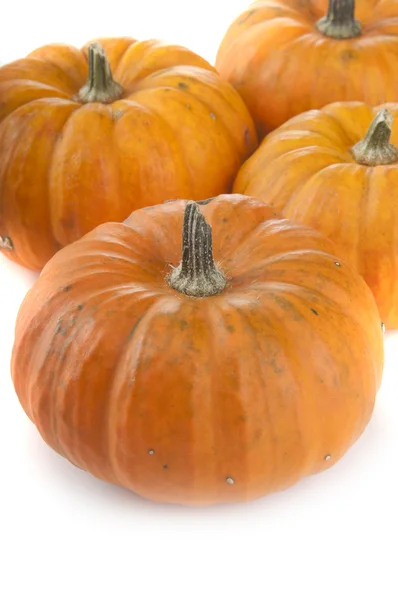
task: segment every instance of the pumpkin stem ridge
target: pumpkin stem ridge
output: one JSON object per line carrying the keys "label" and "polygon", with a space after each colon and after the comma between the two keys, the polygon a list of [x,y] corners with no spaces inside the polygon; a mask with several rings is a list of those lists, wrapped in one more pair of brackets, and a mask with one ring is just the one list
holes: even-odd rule
{"label": "pumpkin stem ridge", "polygon": [[347,39],[357,37],[361,35],[362,27],[360,22],[355,19],[355,0],[329,0],[328,11],[327,15],[319,20],[316,25],[319,32],[328,37],[336,39]]}
{"label": "pumpkin stem ridge", "polygon": [[182,259],[180,265],[173,269],[168,279],[169,285],[175,290],[188,296],[205,297],[219,294],[226,287],[226,278],[216,265],[214,261],[212,246],[212,228],[206,221],[196,202],[190,201],[185,208],[182,239]]}
{"label": "pumpkin stem ridge", "polygon": [[363,140],[357,143],[352,149],[352,153],[357,163],[369,166],[388,165],[398,162],[398,149],[390,143],[391,130],[393,118],[390,112],[386,109],[381,109],[372,122]]}
{"label": "pumpkin stem ridge", "polygon": [[98,102],[106,104],[110,103],[121,98],[124,90],[120,84],[114,81],[109,63],[104,49],[97,41],[88,46],[88,81],[78,92],[77,98],[80,102],[85,103]]}

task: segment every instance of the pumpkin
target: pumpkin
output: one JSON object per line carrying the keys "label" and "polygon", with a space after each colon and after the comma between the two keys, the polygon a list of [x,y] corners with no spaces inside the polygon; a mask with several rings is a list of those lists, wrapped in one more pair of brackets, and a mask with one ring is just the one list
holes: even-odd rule
{"label": "pumpkin", "polygon": [[0,248],[11,260],[38,271],[56,251],[80,237],[102,222],[123,220],[135,209],[171,198],[189,197],[195,200],[229,191],[238,169],[257,145],[253,122],[240,96],[205,60],[186,49],[152,40],[141,42],[128,38],[104,39],[86,45],[81,51],[67,45],[48,45],[0,69]]}
{"label": "pumpkin", "polygon": [[153,501],[198,505],[250,500],[292,485],[302,477],[323,470],[337,462],[362,432],[370,418],[382,375],[383,357],[383,335],[374,298],[362,278],[335,256],[333,243],[314,230],[277,217],[274,210],[255,198],[227,194],[204,202],[179,200],[137,210],[123,223],[105,223],[59,252],[49,261],[24,300],[18,314],[12,360],[12,376],[18,399],[48,445],[75,465],[104,480],[127,488]]}
{"label": "pumpkin", "polygon": [[355,9],[355,0],[277,0],[259,0],[236,19],[227,32],[219,48],[216,65],[221,75],[234,85],[244,99],[254,118],[261,137],[294,116],[307,110],[319,108],[336,101],[362,101],[373,105],[398,101],[398,81],[394,71],[398,60],[398,6],[396,0],[361,0]]}
{"label": "pumpkin", "polygon": [[364,278],[375,296],[382,320],[388,328],[398,328],[398,150],[390,141],[398,143],[398,122],[393,123],[393,117],[398,117],[398,103],[373,108],[363,103],[348,103],[334,103],[320,110],[310,111],[294,118],[267,136],[256,153],[244,164],[233,186],[236,192],[255,195],[282,212],[284,216],[317,229],[336,243],[338,254],[348,261]]}

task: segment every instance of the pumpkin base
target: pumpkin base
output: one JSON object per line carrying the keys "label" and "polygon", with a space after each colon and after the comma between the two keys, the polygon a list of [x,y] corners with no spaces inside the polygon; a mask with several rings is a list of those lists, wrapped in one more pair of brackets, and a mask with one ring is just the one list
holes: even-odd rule
{"label": "pumpkin base", "polygon": [[316,23],[317,30],[325,36],[335,39],[349,39],[361,36],[362,31],[362,27],[360,22],[354,19],[350,22],[336,22],[329,19],[329,17],[324,17]]}

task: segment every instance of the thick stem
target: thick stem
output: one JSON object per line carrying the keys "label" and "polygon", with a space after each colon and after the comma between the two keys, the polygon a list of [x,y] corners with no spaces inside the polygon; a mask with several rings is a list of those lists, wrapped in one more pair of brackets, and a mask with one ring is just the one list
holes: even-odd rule
{"label": "thick stem", "polygon": [[188,202],[185,210],[183,227],[182,246],[182,259],[180,265],[173,270],[169,277],[169,285],[179,292],[189,296],[204,297],[218,294],[226,287],[226,278],[215,264],[212,249],[212,229],[201,213],[198,205],[194,202]]}
{"label": "thick stem", "polygon": [[2,237],[1,235],[0,237],[0,250],[3,250],[10,251],[14,249],[13,243],[10,237],[6,236]]}
{"label": "thick stem", "polygon": [[355,0],[329,0],[328,12],[326,16],[321,19],[317,22],[317,29],[324,35],[336,39],[347,39],[357,37],[361,35],[362,28],[360,22],[355,19]]}
{"label": "thick stem", "polygon": [[123,94],[123,89],[121,85],[114,81],[104,48],[97,42],[93,42],[88,48],[88,82],[78,91],[78,100],[83,103],[98,102],[107,104],[112,102],[121,98]]}
{"label": "thick stem", "polygon": [[357,143],[352,149],[352,153],[357,163],[370,166],[387,165],[398,162],[398,149],[390,143],[391,130],[393,118],[390,112],[386,109],[381,109],[372,122],[363,140]]}

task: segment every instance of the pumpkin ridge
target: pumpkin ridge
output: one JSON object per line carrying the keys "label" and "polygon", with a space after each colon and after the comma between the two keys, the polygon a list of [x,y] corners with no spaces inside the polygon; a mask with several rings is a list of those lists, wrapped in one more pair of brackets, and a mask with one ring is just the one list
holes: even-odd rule
{"label": "pumpkin ridge", "polygon": [[[337,109],[338,110],[341,103],[339,102],[334,102],[327,105],[319,112],[322,119],[322,114],[326,114],[333,122],[333,128],[338,129],[338,134],[341,139],[344,146],[349,152],[349,149],[352,145],[352,141],[353,135],[351,131],[347,131],[347,128],[339,118],[339,115],[335,113],[333,109]],[[353,118],[355,118],[355,111],[357,108],[366,107],[365,103],[361,102],[359,103],[355,101],[349,101],[344,103],[353,113]],[[330,139],[334,145],[336,145],[336,141],[331,136]],[[321,132],[321,135],[326,137],[326,133]]]}
{"label": "pumpkin ridge", "polygon": [[[125,330],[123,338],[119,345],[117,352],[112,355],[113,366],[106,380],[106,391],[104,389],[102,418],[100,426],[101,432],[101,445],[104,455],[108,457],[106,466],[106,472],[112,472],[113,477],[120,484],[122,483],[118,478],[112,460],[111,452],[109,446],[109,429],[112,422],[109,416],[111,410],[110,403],[115,378],[118,367],[127,348],[133,341],[133,337],[139,324],[164,298],[159,298],[156,293],[148,294],[138,290],[132,295],[130,291],[124,295],[128,302],[123,306],[125,314],[138,305],[137,312],[138,314],[133,323],[129,323]],[[108,311],[113,309],[109,307],[115,306],[120,297],[114,286],[109,286],[108,288],[99,290],[91,296],[95,301],[96,311],[103,312],[108,305]],[[83,468],[87,468],[86,461],[81,456],[73,455],[73,458],[77,465]],[[81,408],[82,398],[79,403],[74,402],[74,407],[77,414]],[[76,331],[70,337],[70,342],[73,343],[74,339],[78,339],[78,331]],[[79,296],[79,300],[83,303],[87,303],[89,297],[85,296]],[[82,319],[81,324],[81,328],[85,327],[86,319]],[[68,393],[67,391],[63,397],[63,402],[67,401]],[[78,349],[72,351],[72,356],[78,354]],[[65,345],[62,351],[65,357],[64,350],[69,347]],[[106,478],[105,471],[99,475]],[[58,406],[58,415],[62,413]],[[109,322],[109,328],[113,324]],[[104,340],[100,340],[100,344]]]}
{"label": "pumpkin ridge", "polygon": [[[180,300],[174,296],[167,295],[156,299],[141,315],[132,327],[124,342],[118,359],[115,363],[115,367],[109,380],[107,409],[104,413],[104,431],[106,431],[106,443],[108,460],[115,478],[120,484],[129,487],[134,493],[139,493],[128,474],[124,472],[118,456],[119,452],[118,429],[114,422],[119,423],[126,409],[131,398],[124,397],[124,400],[120,398],[120,392],[117,388],[122,386],[118,379],[122,379],[122,374],[125,368],[125,359],[127,351],[138,353],[134,359],[135,370],[130,370],[129,375],[132,381],[136,381],[137,374],[142,367],[140,359],[145,350],[144,342],[145,337],[144,333],[150,329],[152,318],[158,316],[162,306],[172,303],[179,304]],[[140,409],[136,398],[133,406],[135,413]],[[114,405],[110,405],[110,399],[113,399]],[[130,392],[133,396],[135,385]],[[140,334],[141,341],[137,339]],[[112,413],[118,414],[113,417]],[[117,411],[115,406],[117,403]]]}
{"label": "pumpkin ridge", "polygon": [[[319,383],[318,374],[314,367],[312,370],[305,369],[305,362],[310,355],[291,345],[281,344],[284,348],[291,376],[296,384],[297,389],[304,388],[304,392],[300,394],[301,402],[295,404],[295,412],[298,424],[298,431],[302,445],[305,449],[301,469],[295,477],[295,481],[299,481],[305,477],[313,475],[319,471],[323,470],[322,464],[328,454],[332,453],[332,459],[325,469],[341,457],[341,450],[336,454],[332,452],[327,447],[322,453],[323,441],[328,437],[326,433],[327,425],[322,427],[322,423],[324,414],[318,398],[309,403],[306,399],[314,397],[313,388],[314,383],[318,388]],[[292,302],[289,298],[290,289],[287,293],[269,295],[279,305],[278,296],[282,302],[281,309],[294,311],[292,315],[285,319],[280,316],[271,306],[267,306],[267,310],[272,318],[275,335],[279,338],[286,339],[289,335],[289,324],[297,319],[302,319],[306,330],[311,332],[311,337],[317,340],[318,351],[321,346],[332,364],[335,360],[336,353],[330,352],[327,341],[328,332],[323,333],[314,325],[322,315],[314,316],[310,309],[311,302],[306,307],[304,298],[293,294],[295,301],[299,300],[303,307],[309,311],[300,310],[296,302]],[[317,424],[307,428],[307,434],[303,436],[302,429],[298,415],[303,413],[303,406],[307,406],[306,413],[312,415]],[[328,325],[331,329],[330,317],[331,313],[341,316],[338,303],[334,302],[328,308]],[[311,447],[306,440],[306,435],[312,439]],[[314,431],[317,431],[316,444],[314,444]],[[362,424],[358,427],[362,431]],[[350,320],[344,316],[345,321]],[[332,392],[328,392],[329,398]],[[310,293],[315,295],[316,291]]]}
{"label": "pumpkin ridge", "polygon": [[113,69],[114,75],[116,80],[118,80],[122,77],[122,73],[119,73],[120,69],[119,67],[123,62],[125,56],[132,46],[138,43],[138,40],[133,39],[130,44],[126,47],[118,59],[118,60]]}
{"label": "pumpkin ridge", "polygon": [[[238,257],[240,253],[244,250],[245,246],[250,240],[251,237],[254,236],[259,229],[264,226],[264,221],[260,221],[254,225],[254,227],[246,232],[246,234],[240,239],[238,244],[232,249],[230,251],[229,259],[231,259],[231,262],[227,270],[226,266],[226,273],[228,277],[228,269],[232,269],[234,264]],[[222,264],[227,257],[224,259],[220,259],[217,263]]]}
{"label": "pumpkin ridge", "polygon": [[[70,82],[70,90],[76,85],[76,80],[68,74],[68,72],[55,62],[47,58],[43,59],[35,58],[35,60],[39,60],[44,63],[52,66],[56,70],[61,71]],[[72,99],[73,94],[68,90],[67,91],[61,88],[62,87],[50,86],[55,89],[65,94],[67,94],[69,99]],[[47,84],[42,83],[43,86]],[[36,83],[36,80],[33,81]],[[32,59],[35,57],[31,57]],[[37,82],[40,83],[42,82]]]}
{"label": "pumpkin ridge", "polygon": [[[7,171],[11,169],[15,161],[14,157],[20,151],[20,147],[23,139],[22,132],[28,130],[32,127],[31,122],[35,123],[37,119],[37,115],[32,115],[26,112],[29,105],[35,104],[41,111],[39,114],[47,109],[53,110],[57,112],[69,105],[73,110],[65,114],[62,120],[61,131],[63,126],[68,120],[71,115],[77,110],[78,106],[68,100],[57,99],[51,98],[42,98],[33,101],[21,106],[6,117],[0,124],[0,130],[8,126],[8,122],[12,123],[12,119],[20,117],[19,129],[21,136],[14,141],[6,167],[2,174],[0,171],[0,179],[7,180],[8,178]],[[0,194],[0,227],[2,222],[7,223],[12,222],[7,227],[8,234],[12,241],[14,246],[11,258],[25,266],[29,266],[20,257],[20,246],[14,242],[14,235],[15,231],[21,228],[21,219],[13,223],[6,211],[7,204],[4,199],[4,192]],[[60,247],[53,233],[51,225],[51,210],[49,204],[45,202],[45,213],[47,222],[50,225],[46,240],[51,246],[54,252],[58,251]],[[46,177],[42,180],[46,179],[46,191],[48,195],[48,180],[49,166],[52,162],[53,150],[49,154],[51,158],[46,165]],[[38,140],[42,134],[44,123],[38,132],[37,130],[31,140]],[[52,150],[56,144],[59,132],[58,131],[52,141]],[[56,132],[55,123],[55,119],[53,119],[52,127]],[[29,240],[28,247],[32,250],[32,242]],[[26,239],[24,243],[26,246]]]}
{"label": "pumpkin ridge", "polygon": [[103,447],[106,448],[106,454],[110,469],[116,481],[123,486],[123,480],[118,472],[117,461],[115,458],[114,447],[117,446],[117,442],[112,443],[112,426],[111,411],[112,413],[111,401],[113,397],[116,381],[122,360],[125,355],[128,348],[133,342],[138,329],[151,310],[154,311],[158,306],[160,299],[153,297],[151,302],[146,307],[145,311],[139,316],[126,334],[124,341],[120,346],[118,354],[115,358],[113,368],[108,380],[108,391],[103,412],[102,424],[101,428],[104,436],[103,443]]}
{"label": "pumpkin ridge", "polygon": [[[280,318],[276,311],[275,307],[268,303],[267,310],[268,321],[267,325],[275,340],[275,345],[282,354],[285,362],[289,370],[290,377],[296,389],[299,390],[302,382],[301,375],[297,375],[298,369],[291,369],[291,363],[295,361],[292,351],[287,349],[286,340],[286,320]],[[303,469],[306,461],[306,455],[303,432],[300,426],[299,411],[299,405],[303,403],[302,393],[300,393],[300,401],[295,402],[293,406],[293,419],[296,425],[296,440],[302,453],[301,462],[301,468],[297,468],[296,462],[295,477],[288,482],[289,486],[301,480],[305,474]],[[275,424],[272,418],[272,412],[271,407],[273,402],[273,398],[266,399],[268,412],[270,416],[270,425],[276,441],[278,441]],[[273,473],[277,473],[280,466],[277,453],[274,453],[275,461]],[[279,485],[272,485],[272,478],[269,491],[275,492],[281,489]],[[263,334],[260,338],[257,334],[256,344],[259,348],[265,338]],[[278,363],[275,361],[275,365],[269,364],[273,369],[278,370]],[[260,368],[263,375],[265,374],[264,363],[262,362]]]}
{"label": "pumpkin ridge", "polygon": [[[237,138],[232,135],[229,126],[229,120],[225,120],[224,116],[220,113],[216,114],[214,108],[209,103],[205,101],[204,95],[192,93],[191,89],[190,91],[175,87],[171,85],[169,86],[157,86],[157,89],[171,89],[182,95],[185,95],[188,101],[193,97],[205,107],[210,115],[214,115],[217,119],[218,124],[222,127],[225,134],[230,142],[232,147],[235,149],[237,157],[237,164],[239,164],[242,153]],[[216,88],[201,80],[200,82],[206,90],[209,89],[225,104],[227,101],[226,97],[222,94],[219,88]],[[236,111],[234,106],[229,107],[233,109],[235,118],[239,118],[241,122],[240,114]],[[185,103],[189,105],[189,102]]]}
{"label": "pumpkin ridge", "polygon": [[[279,279],[274,281],[274,267],[286,271],[287,267],[296,275],[296,261],[297,263],[297,268],[301,267],[305,274],[307,262],[310,265],[315,258],[321,258],[324,260],[325,256],[330,256],[331,260],[328,266],[328,270],[324,270],[323,276],[331,286],[334,282],[334,278],[329,276],[333,274],[335,268],[345,269],[348,277],[351,270],[345,263],[341,263],[337,257],[322,250],[311,249],[305,251],[298,249],[280,253],[272,256],[261,262],[261,271],[267,279],[260,279],[251,285],[267,292],[268,282],[271,286],[277,283],[289,290],[292,285],[294,289],[299,288],[305,290],[309,293],[322,299],[323,302],[337,309],[341,303],[333,299],[330,294],[326,296],[319,290],[319,286],[311,287],[301,279],[299,284],[295,284],[286,279],[280,280],[281,275],[278,274]],[[350,313],[350,318],[355,319],[357,312]],[[347,297],[347,304],[349,300],[349,292],[345,290]],[[254,275],[255,271],[249,271],[247,275]],[[298,225],[304,232],[306,228]],[[331,241],[329,245],[334,245]]]}
{"label": "pumpkin ridge", "polygon": [[[179,161],[180,165],[186,175],[188,181],[186,183],[188,184],[187,195],[194,197],[194,175],[191,169],[184,159],[184,151],[181,142],[179,138],[175,133],[174,129],[163,114],[156,108],[156,109],[152,106],[145,106],[145,110],[148,110],[151,114],[154,117],[160,121],[164,128],[169,131],[172,135],[174,144],[173,153],[178,149]],[[134,100],[141,106],[143,106],[142,102]]]}
{"label": "pumpkin ridge", "polygon": [[[248,335],[252,341],[252,347],[257,351],[250,353],[251,359],[256,361],[263,385],[263,390],[267,389],[267,380],[263,361],[259,359],[259,354],[265,354],[261,352],[261,346],[258,334],[251,325],[250,316],[242,307],[234,306],[229,303],[230,305],[244,322],[247,326]],[[273,443],[271,447],[273,451],[273,458],[270,462],[272,467],[268,476],[268,489],[272,490],[276,489],[275,482],[275,478],[279,468],[278,459],[278,454],[275,449],[278,439],[274,422],[272,416],[271,406],[272,400],[268,396],[264,398],[264,403],[266,407],[266,412],[268,416],[268,422],[269,430]],[[247,473],[246,482],[252,475],[246,465],[245,473]],[[272,311],[268,311],[267,320],[272,315]],[[246,412],[245,408],[242,404],[242,414]],[[239,373],[239,381],[242,381],[241,373]],[[295,416],[297,419],[297,411],[295,411]],[[246,431],[249,425],[246,424]],[[274,335],[278,338],[278,333]],[[240,394],[241,399],[244,394]]]}
{"label": "pumpkin ridge", "polygon": [[[269,21],[265,20],[257,23],[251,27],[241,31],[227,47],[224,53],[234,55],[233,51],[235,46],[241,47],[244,43],[248,48],[254,42],[253,38],[260,37],[261,28],[265,29]],[[296,39],[297,35],[295,32],[292,36],[292,39],[285,42],[279,48],[277,39],[274,48],[275,52],[282,52],[286,51],[288,44]],[[303,31],[302,35],[312,33],[308,24],[307,26],[308,31]],[[293,19],[289,19],[289,17],[281,17],[280,20],[293,21]],[[254,32],[252,31],[252,27],[254,28]],[[251,78],[255,78],[254,74]],[[298,26],[301,23],[297,23]]]}
{"label": "pumpkin ridge", "polygon": [[327,171],[338,167],[344,169],[353,169],[358,166],[353,163],[345,162],[337,162],[323,167],[313,173],[306,179],[305,177],[301,184],[302,185],[297,185],[294,192],[292,193],[284,204],[282,211],[282,214],[287,218],[295,218],[290,216],[291,213],[289,212],[293,204],[297,203],[297,199],[303,191],[307,186],[311,186],[318,177],[322,178]]}
{"label": "pumpkin ridge", "polygon": [[[51,196],[53,173],[56,167],[56,162],[60,160],[57,154],[57,149],[59,144],[63,138],[64,132],[69,120],[81,107],[80,103],[76,103],[76,107],[65,120],[55,140],[50,159],[47,166],[47,189],[48,197]],[[59,248],[63,245],[56,233],[55,229],[58,222],[58,219],[56,215],[56,207],[53,202],[48,202],[48,209],[49,217],[51,228],[51,233],[54,240]]]}
{"label": "pumpkin ridge", "polygon": [[[0,67],[0,76],[0,81],[12,81],[16,79],[25,79],[19,75],[12,74],[8,77],[3,78],[1,75],[3,75],[9,71],[17,70],[22,70],[22,73],[26,73],[27,68],[31,66],[33,73],[29,78],[29,80],[34,82],[52,86],[71,97],[74,92],[74,86],[71,79],[69,77],[60,66],[49,62],[41,58],[28,56],[27,57],[13,61]],[[60,77],[60,81],[59,86],[55,86],[53,83],[54,78],[45,71],[43,72],[35,73],[35,65],[45,66],[49,64]]]}
{"label": "pumpkin ridge", "polygon": [[[396,319],[396,311],[395,307],[398,306],[398,284],[396,279],[393,287],[393,291],[392,293],[393,299],[390,310],[388,314],[389,319],[391,314],[395,315],[395,321]],[[395,232],[395,247],[398,248],[398,223],[397,216],[395,215],[393,231]],[[398,274],[398,258],[396,254],[394,254],[393,264],[394,272]]]}
{"label": "pumpkin ridge", "polygon": [[[206,108],[210,115],[214,114],[220,127],[222,127],[223,131],[230,143],[232,148],[234,148],[236,156],[236,160],[237,168],[239,168],[240,160],[243,154],[240,150],[238,143],[235,137],[231,135],[231,132],[228,126],[229,123],[226,122],[222,115],[214,113],[212,108],[209,103],[205,101],[203,97],[195,94],[190,94],[181,89],[182,93],[187,95],[191,97],[193,96],[200,101],[202,105]],[[217,90],[212,87],[211,89],[225,104],[226,100],[225,97]],[[238,114],[234,109],[235,117],[239,117],[239,112]],[[206,88],[210,87],[205,84]]]}
{"label": "pumpkin ridge", "polygon": [[[49,91],[58,93],[59,95],[53,95],[33,97],[27,100],[23,100],[22,103],[18,104],[10,110],[10,112],[5,113],[1,111],[2,106],[0,105],[0,122],[4,121],[8,116],[12,114],[21,107],[29,104],[34,101],[46,99],[59,99],[67,101],[70,101],[69,95],[61,90],[53,86],[38,82],[32,82],[31,80],[21,79],[17,79],[13,80],[6,80],[0,83],[0,95],[6,90],[12,88],[13,84],[17,89],[19,85],[28,87],[32,91],[44,92]],[[7,110],[6,103],[9,100],[5,100],[3,109]]]}
{"label": "pumpkin ridge", "polygon": [[[209,317],[209,364],[214,365],[219,355],[219,348],[216,342],[216,334],[220,322],[225,323],[224,315],[221,306],[226,300],[226,296],[218,296],[217,299],[221,301],[213,304],[207,303],[204,309]],[[220,434],[219,414],[217,414],[217,406],[215,402],[210,402],[210,408],[207,409],[211,416],[209,420],[209,428],[211,428],[211,439],[212,447],[216,449],[224,444],[219,442]],[[215,460],[212,465],[208,465],[212,469],[213,481],[214,484],[226,477],[226,474],[221,471],[221,464]],[[217,377],[215,369],[211,368],[208,373],[209,398],[212,398],[217,385]],[[202,437],[201,432],[197,433],[198,428],[193,420],[194,440],[199,442]],[[240,379],[238,373],[238,379],[237,386],[239,386]]]}
{"label": "pumpkin ridge", "polygon": [[[267,168],[274,171],[272,179],[267,180],[264,188],[268,193],[268,197],[264,200],[284,215],[286,209],[287,203],[291,201],[291,195],[286,191],[287,187],[284,182],[280,179],[281,172],[286,173],[287,167],[283,169],[285,160],[291,160],[287,165],[295,164],[295,161],[299,159],[307,159],[313,152],[308,152],[308,148],[304,148],[306,152],[301,151],[300,156],[296,157],[294,151],[283,154],[268,163]],[[298,195],[304,185],[306,185],[309,178],[308,173],[312,173],[311,178],[323,170],[340,164],[342,163],[333,157],[333,152],[323,152],[318,155],[325,159],[322,165],[310,163],[304,165],[305,170],[300,171],[301,182],[298,178],[294,180],[294,196]],[[244,192],[263,197],[262,188],[262,183],[264,180],[264,174],[260,169],[253,178],[252,176]],[[270,190],[273,198],[269,200]],[[286,194],[281,201],[282,193]],[[239,192],[244,191],[237,188]],[[278,183],[280,189],[277,188]]]}
{"label": "pumpkin ridge", "polygon": [[357,267],[357,271],[360,273],[367,273],[366,263],[367,261],[363,253],[364,241],[365,237],[364,235],[367,228],[366,223],[368,219],[369,205],[369,199],[371,184],[372,170],[365,168],[367,169],[362,169],[363,180],[360,209],[361,217],[358,222],[358,243],[356,246],[356,250],[355,263]]}

